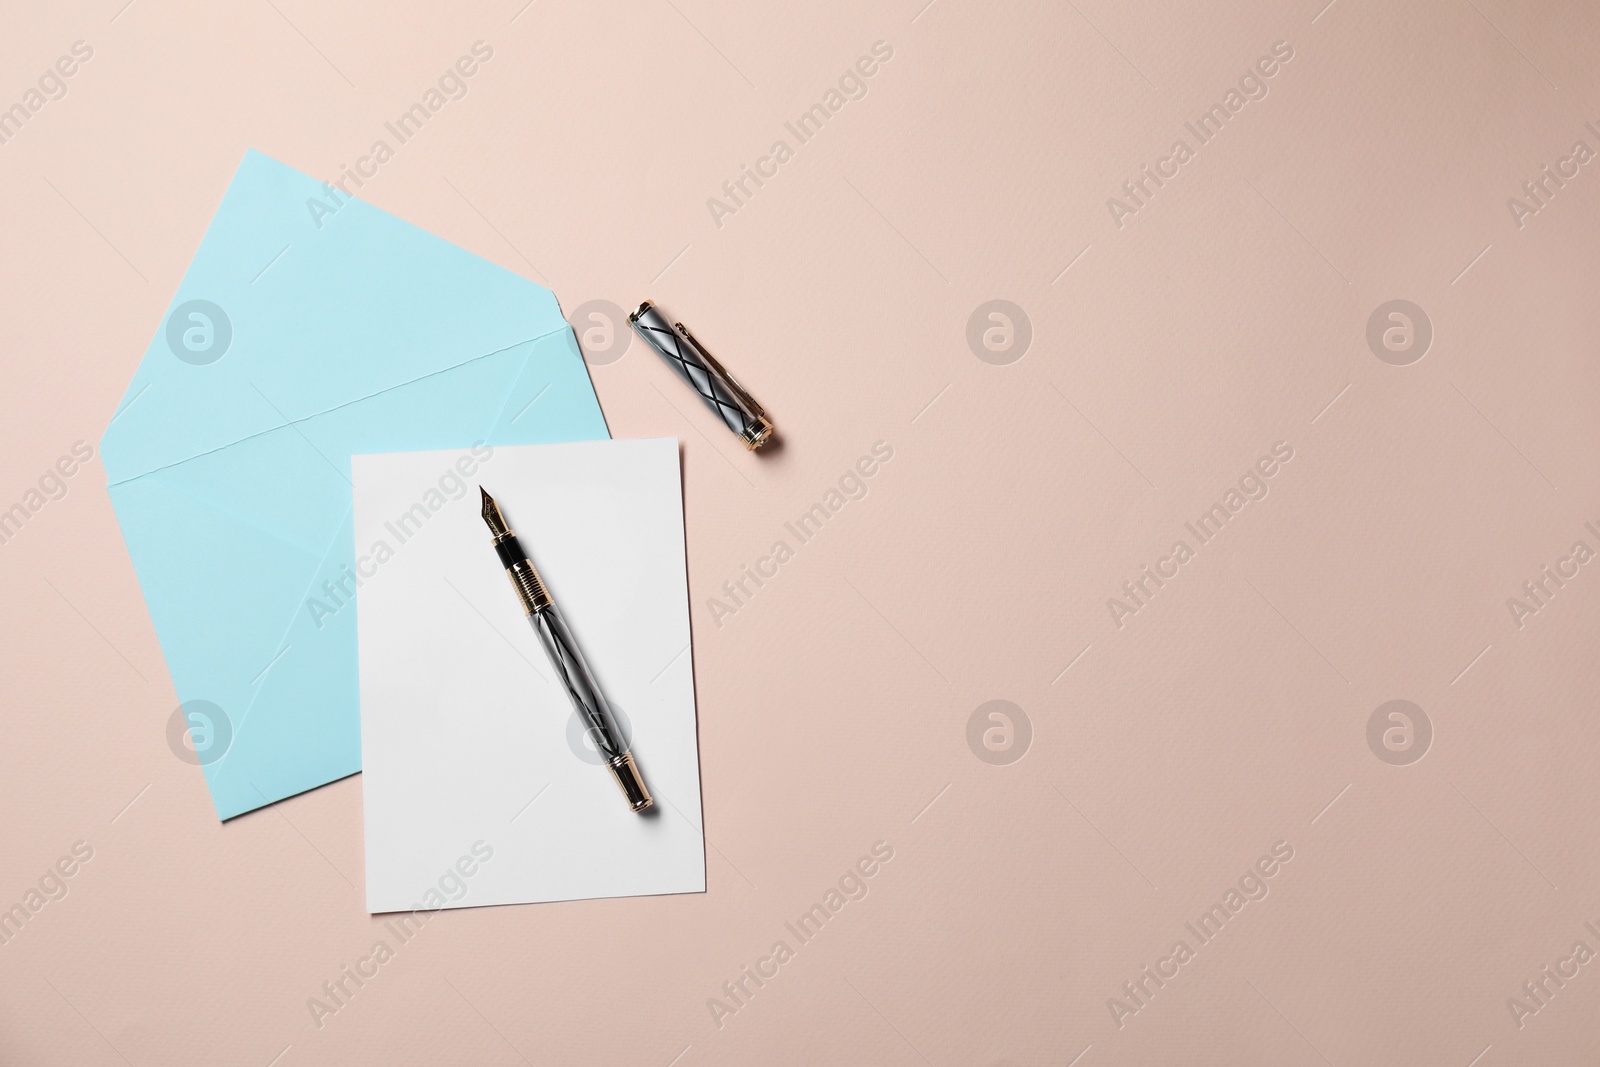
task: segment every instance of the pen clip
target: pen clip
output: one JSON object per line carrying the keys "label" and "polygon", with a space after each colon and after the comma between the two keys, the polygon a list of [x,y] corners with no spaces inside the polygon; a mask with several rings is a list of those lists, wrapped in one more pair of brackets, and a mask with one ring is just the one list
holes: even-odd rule
{"label": "pen clip", "polygon": [[712,372],[717,375],[744,406],[752,417],[763,418],[766,414],[762,407],[706,348],[682,323],[678,322],[674,324],[677,331],[695,347]]}

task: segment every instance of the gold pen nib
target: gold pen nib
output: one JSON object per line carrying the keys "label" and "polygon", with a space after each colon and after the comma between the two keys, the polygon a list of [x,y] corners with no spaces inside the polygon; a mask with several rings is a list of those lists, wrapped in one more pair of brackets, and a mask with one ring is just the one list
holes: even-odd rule
{"label": "gold pen nib", "polygon": [[480,486],[480,492],[482,499],[481,515],[494,537],[498,540],[511,534],[511,530],[505,521],[495,500]]}

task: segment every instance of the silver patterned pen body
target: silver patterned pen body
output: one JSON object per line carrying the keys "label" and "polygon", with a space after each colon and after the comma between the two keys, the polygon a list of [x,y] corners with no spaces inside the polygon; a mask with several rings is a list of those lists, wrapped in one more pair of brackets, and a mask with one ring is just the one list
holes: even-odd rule
{"label": "silver patterned pen body", "polygon": [[694,390],[751,451],[761,448],[772,438],[774,427],[761,406],[719,362],[693,337],[682,323],[670,325],[650,301],[644,301],[629,317],[630,324]]}
{"label": "silver patterned pen body", "polygon": [[495,500],[480,486],[483,518],[493,537],[493,544],[528,617],[560,681],[598,751],[616,779],[632,812],[642,812],[654,804],[641,774],[618,729],[606,699],[583,658],[575,639],[518,539],[506,523]]}

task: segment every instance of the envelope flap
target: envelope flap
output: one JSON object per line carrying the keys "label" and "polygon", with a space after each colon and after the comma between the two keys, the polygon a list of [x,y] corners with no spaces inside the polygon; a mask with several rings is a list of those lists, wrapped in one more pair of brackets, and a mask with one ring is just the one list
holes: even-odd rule
{"label": "envelope flap", "polygon": [[[114,484],[198,455],[566,328],[551,292],[253,150],[246,154],[100,446],[109,479]],[[428,308],[428,315],[396,314],[397,309]]]}

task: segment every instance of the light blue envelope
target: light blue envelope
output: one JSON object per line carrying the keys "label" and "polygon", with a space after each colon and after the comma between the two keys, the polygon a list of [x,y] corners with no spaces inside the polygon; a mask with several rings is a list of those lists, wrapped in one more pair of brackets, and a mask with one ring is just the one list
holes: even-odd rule
{"label": "light blue envelope", "polygon": [[[252,150],[244,158],[100,446],[109,491],[185,716],[211,736],[194,738],[218,816],[223,820],[360,771],[356,604],[347,595],[360,557],[352,542],[350,457],[354,453],[448,449],[606,438],[607,429],[572,332],[549,291]],[[443,493],[476,482],[441,470]],[[381,565],[367,560],[361,570],[381,582]]]}

